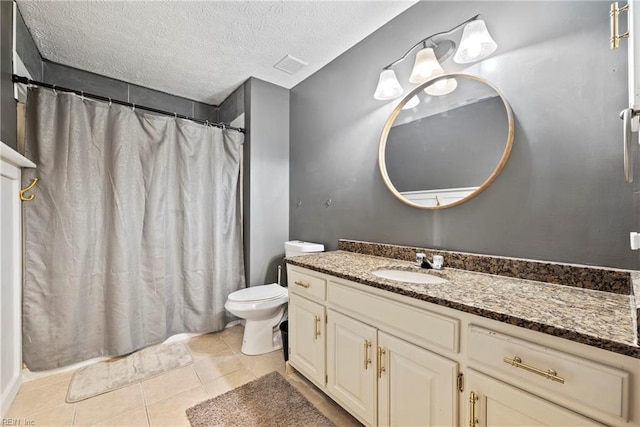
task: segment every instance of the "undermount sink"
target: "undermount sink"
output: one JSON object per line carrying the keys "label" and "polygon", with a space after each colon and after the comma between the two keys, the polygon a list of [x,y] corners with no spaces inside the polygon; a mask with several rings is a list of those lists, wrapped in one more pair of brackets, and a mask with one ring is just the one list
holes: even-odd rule
{"label": "undermount sink", "polygon": [[426,273],[411,271],[388,269],[378,269],[370,273],[378,277],[390,280],[397,281],[420,284],[425,284],[444,283],[449,281],[437,276]]}

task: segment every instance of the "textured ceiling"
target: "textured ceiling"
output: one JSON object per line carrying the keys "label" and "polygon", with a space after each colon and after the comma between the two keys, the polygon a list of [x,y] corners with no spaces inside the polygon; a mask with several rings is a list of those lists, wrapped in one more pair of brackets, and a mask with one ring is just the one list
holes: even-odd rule
{"label": "textured ceiling", "polygon": [[[17,0],[18,6],[42,56],[47,60],[207,103],[218,104],[251,75],[287,88],[293,87],[409,7],[417,1],[219,1],[41,1]],[[293,75],[278,70],[272,67],[288,53],[310,64]]]}

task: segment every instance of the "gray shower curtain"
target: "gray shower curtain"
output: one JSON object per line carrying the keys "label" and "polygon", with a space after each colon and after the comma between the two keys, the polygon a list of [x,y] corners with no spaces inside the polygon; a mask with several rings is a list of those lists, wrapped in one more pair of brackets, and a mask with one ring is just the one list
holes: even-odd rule
{"label": "gray shower curtain", "polygon": [[25,281],[23,303],[23,351],[25,364],[32,370],[50,369],[100,356],[125,354],[180,332],[207,332],[223,329],[225,319],[224,303],[229,293],[244,286],[244,271],[239,187],[243,133],[201,125],[186,120],[144,114],[126,107],[88,100],[73,94],[57,93],[45,89],[29,88],[27,105],[26,155],[37,164],[37,169],[25,173],[25,183],[35,176],[40,179],[35,189],[35,200],[24,203],[25,235]]}

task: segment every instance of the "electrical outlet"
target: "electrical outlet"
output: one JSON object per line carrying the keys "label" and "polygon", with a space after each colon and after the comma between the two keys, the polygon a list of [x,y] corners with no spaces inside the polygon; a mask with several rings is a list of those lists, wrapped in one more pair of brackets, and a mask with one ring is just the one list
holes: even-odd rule
{"label": "electrical outlet", "polygon": [[636,232],[630,232],[630,246],[632,250],[636,250],[640,249],[640,233]]}

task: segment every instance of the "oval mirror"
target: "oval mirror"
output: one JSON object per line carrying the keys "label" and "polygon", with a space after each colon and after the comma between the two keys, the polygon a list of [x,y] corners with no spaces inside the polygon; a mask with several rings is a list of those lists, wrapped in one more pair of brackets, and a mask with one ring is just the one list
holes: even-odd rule
{"label": "oval mirror", "polygon": [[406,204],[423,209],[439,209],[458,205],[472,198],[488,187],[502,169],[510,153],[513,144],[514,126],[512,111],[506,100],[494,86],[482,78],[468,74],[452,73],[435,77],[419,85],[406,96],[392,112],[385,123],[379,147],[379,166],[386,185],[395,196]]}

